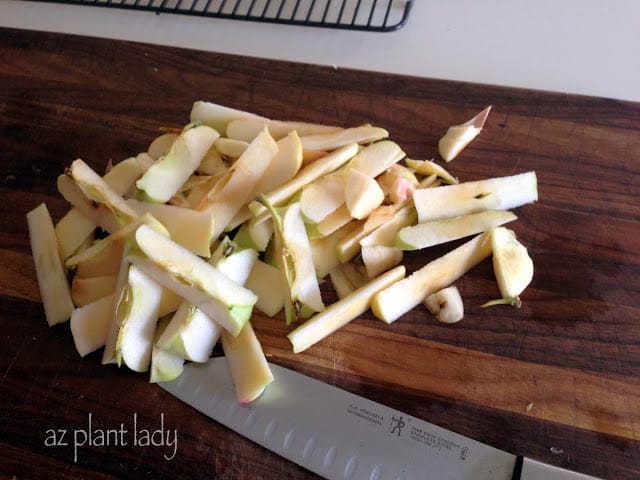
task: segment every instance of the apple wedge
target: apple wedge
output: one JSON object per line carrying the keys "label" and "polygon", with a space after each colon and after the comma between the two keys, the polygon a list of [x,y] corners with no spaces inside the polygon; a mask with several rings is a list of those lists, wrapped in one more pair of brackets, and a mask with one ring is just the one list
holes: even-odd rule
{"label": "apple wedge", "polygon": [[449,324],[456,323],[464,318],[464,305],[459,290],[454,285],[440,290],[426,297],[424,303],[430,312],[437,317],[440,322]]}
{"label": "apple wedge", "polygon": [[158,319],[158,308],[161,300],[162,290],[161,286],[147,276],[132,264],[128,272],[127,283],[116,303],[116,321],[119,326],[116,340],[115,353],[116,360],[119,366],[124,364],[132,370],[139,372],[147,371],[150,365],[153,342]]}
{"label": "apple wedge", "polygon": [[511,176],[497,177],[476,181],[460,183],[456,185],[447,185],[435,188],[427,188],[416,190],[413,195],[413,199],[418,216],[419,223],[477,212],[485,210],[508,210],[529,203],[537,201],[538,197],[536,172],[531,171]]}
{"label": "apple wedge", "polygon": [[473,213],[450,218],[430,221],[402,228],[397,234],[395,243],[397,247],[403,250],[417,250],[448,242],[483,232],[517,219],[516,215],[506,210],[487,210],[481,212]]}
{"label": "apple wedge", "polygon": [[32,254],[34,261],[38,285],[44,309],[46,320],[50,326],[69,320],[74,308],[72,299],[64,268],[61,260],[53,223],[46,205],[43,203],[26,214]]}
{"label": "apple wedge", "polygon": [[220,337],[221,329],[218,323],[205,314],[194,305],[184,301],[175,313],[155,344],[160,348],[184,359],[201,363],[207,361]]}
{"label": "apple wedge", "polygon": [[534,269],[533,262],[525,246],[520,243],[517,239],[514,232],[504,227],[497,227],[492,230],[491,235],[491,240],[493,255],[492,259],[494,272],[502,297],[506,299],[513,299],[518,297],[530,283],[533,279]]}
{"label": "apple wedge", "polygon": [[236,213],[249,201],[255,196],[256,186],[278,150],[277,144],[265,129],[255,140],[254,140],[240,157],[234,163],[229,171],[201,201],[196,210],[207,212],[215,218],[215,226],[212,238],[217,238],[225,229]]}
{"label": "apple wedge", "polygon": [[105,345],[106,340],[111,321],[112,313],[114,305],[114,296],[112,294],[101,298],[74,310],[71,315],[70,322],[70,328],[76,349],[81,357],[97,350]]}
{"label": "apple wedge", "polygon": [[217,131],[204,125],[188,125],[173,143],[168,153],[157,160],[136,183],[136,185],[144,199],[153,203],[164,203],[170,200],[189,177],[198,167],[207,152],[219,136]]}
{"label": "apple wedge", "polygon": [[491,241],[488,231],[470,240],[457,248],[429,263],[402,280],[379,292],[373,299],[372,310],[375,316],[387,323],[391,323],[419,304],[429,295],[450,285],[485,258],[491,254]]}
{"label": "apple wedge", "polygon": [[[193,253],[143,224],[136,230],[135,237],[137,245],[153,264],[159,267],[160,272],[145,268],[146,274],[153,273],[152,277],[187,300],[197,305],[206,313],[220,323],[222,327],[229,331],[234,335],[238,334],[250,316],[258,297],[249,290],[233,281],[228,277]],[[139,259],[133,255],[130,260],[139,266]],[[169,275],[162,275],[162,270]]]}
{"label": "apple wedge", "polygon": [[302,215],[305,223],[319,223],[329,215],[343,205],[345,201],[346,177],[343,171],[338,171],[327,175],[309,184],[303,188],[300,197],[300,206]]}
{"label": "apple wedge", "polygon": [[439,154],[446,162],[450,162],[480,133],[491,110],[491,106],[489,106],[471,119],[460,125],[451,126],[443,137],[439,140],[438,145]]}
{"label": "apple wedge", "polygon": [[218,137],[214,143],[214,147],[218,152],[222,156],[232,159],[236,159],[240,157],[248,147],[249,143],[245,141],[232,139],[224,137]]}
{"label": "apple wedge", "polygon": [[329,306],[323,311],[315,315],[288,334],[287,337],[292,344],[294,353],[300,353],[318,342],[364,313],[370,308],[372,300],[377,293],[405,277],[405,266],[399,266],[372,280],[343,298]]}

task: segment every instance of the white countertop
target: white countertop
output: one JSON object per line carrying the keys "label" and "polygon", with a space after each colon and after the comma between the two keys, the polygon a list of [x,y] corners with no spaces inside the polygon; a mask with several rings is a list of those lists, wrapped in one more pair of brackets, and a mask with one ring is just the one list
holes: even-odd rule
{"label": "white countertop", "polygon": [[640,102],[640,0],[483,0],[416,0],[408,22],[401,30],[390,33],[369,33],[305,27],[287,26],[169,14],[157,15],[147,12],[8,0],[0,0],[0,26],[70,33],[138,41],[253,56],[411,75],[599,96]]}

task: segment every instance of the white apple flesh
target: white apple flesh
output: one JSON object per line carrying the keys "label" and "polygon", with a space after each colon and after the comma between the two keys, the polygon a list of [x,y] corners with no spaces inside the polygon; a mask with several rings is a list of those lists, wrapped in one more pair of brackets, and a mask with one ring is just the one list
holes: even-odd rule
{"label": "white apple flesh", "polygon": [[46,205],[42,203],[27,214],[27,219],[31,249],[34,261],[38,285],[47,321],[50,326],[67,321],[75,308],[72,299],[64,268],[61,260],[53,223]]}
{"label": "white apple flesh", "polygon": [[535,171],[532,171],[511,176],[499,177],[432,188],[419,189],[414,192],[413,199],[420,223],[438,219],[453,217],[485,210],[509,210],[538,200],[537,182]]}

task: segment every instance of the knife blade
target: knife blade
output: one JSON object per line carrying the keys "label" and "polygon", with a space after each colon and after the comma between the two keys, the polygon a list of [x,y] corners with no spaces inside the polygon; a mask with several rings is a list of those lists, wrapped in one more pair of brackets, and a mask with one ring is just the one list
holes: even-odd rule
{"label": "knife blade", "polygon": [[247,405],[240,404],[237,400],[232,380],[224,357],[216,357],[203,364],[191,363],[185,366],[183,373],[175,381],[159,383],[162,388],[205,415],[270,450],[327,479],[373,480],[384,479],[466,480],[535,479],[539,478],[576,479],[592,478],[536,462],[519,459],[513,455],[425,421],[275,364],[269,363],[275,379],[257,400]]}

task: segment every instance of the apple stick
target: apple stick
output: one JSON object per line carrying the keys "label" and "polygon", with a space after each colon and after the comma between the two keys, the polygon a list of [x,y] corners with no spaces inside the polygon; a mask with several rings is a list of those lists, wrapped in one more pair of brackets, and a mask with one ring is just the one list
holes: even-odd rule
{"label": "apple stick", "polygon": [[220,105],[212,102],[197,101],[193,104],[190,116],[191,122],[200,122],[205,125],[207,125],[222,133],[226,132],[227,126],[231,121],[239,119],[254,119],[267,120],[266,118],[249,112]]}
{"label": "apple stick", "polygon": [[323,311],[315,315],[287,335],[293,346],[294,353],[300,353],[339,329],[368,310],[375,295],[379,292],[403,278],[405,274],[405,267],[401,265],[385,273],[329,306]]}
{"label": "apple stick", "polygon": [[240,333],[235,337],[223,330],[221,337],[221,342],[235,388],[238,400],[242,405],[254,401],[274,379],[259,341],[249,321],[247,322]]}
{"label": "apple stick", "polygon": [[343,130],[342,127],[303,122],[293,121],[282,121],[276,120],[243,118],[245,119],[232,120],[228,123],[226,129],[226,134],[228,138],[242,140],[248,142],[252,141],[257,135],[266,126],[272,136],[276,139],[280,139],[295,131],[299,135],[304,136],[335,133]]}
{"label": "apple stick", "polygon": [[301,136],[302,147],[306,150],[325,150],[330,151],[352,143],[366,144],[380,140],[388,137],[388,132],[382,128],[367,125],[359,127],[347,128],[336,132],[322,133],[311,135]]}
{"label": "apple stick", "polygon": [[34,260],[37,279],[46,319],[50,326],[69,320],[74,308],[65,272],[62,263],[52,220],[46,205],[42,203],[27,214],[27,219],[31,249]]}
{"label": "apple stick", "polygon": [[497,177],[476,181],[460,183],[456,185],[447,185],[436,188],[427,188],[414,191],[413,198],[420,223],[433,220],[457,216],[491,209],[498,210],[506,210],[518,207],[525,204],[537,201],[538,197],[536,173],[531,171],[511,176]]}
{"label": "apple stick", "polygon": [[391,323],[419,304],[429,295],[450,285],[485,258],[491,254],[491,240],[487,231],[441,257],[431,262],[404,279],[379,292],[373,299],[372,310],[375,316],[387,323]]}
{"label": "apple stick", "polygon": [[444,219],[430,221],[402,228],[397,234],[395,243],[397,247],[406,250],[418,250],[477,234],[518,219],[516,215],[509,211],[503,210],[487,210],[485,211]]}

